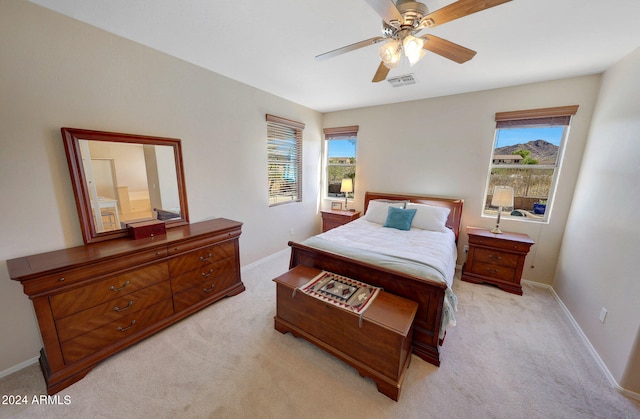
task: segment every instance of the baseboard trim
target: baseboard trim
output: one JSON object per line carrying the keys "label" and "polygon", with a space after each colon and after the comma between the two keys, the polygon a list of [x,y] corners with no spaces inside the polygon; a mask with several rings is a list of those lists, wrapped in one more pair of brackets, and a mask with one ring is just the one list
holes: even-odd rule
{"label": "baseboard trim", "polygon": [[0,372],[0,379],[12,374],[20,370],[36,363],[38,363],[39,357],[35,357],[30,359],[29,359]]}
{"label": "baseboard trim", "polygon": [[567,307],[556,292],[553,287],[547,284],[527,280],[523,280],[520,282],[536,287],[545,288],[549,290],[559,304],[565,314],[596,362],[601,369],[613,388],[625,396],[636,400],[640,400],[640,394],[627,390],[619,385],[587,337]]}

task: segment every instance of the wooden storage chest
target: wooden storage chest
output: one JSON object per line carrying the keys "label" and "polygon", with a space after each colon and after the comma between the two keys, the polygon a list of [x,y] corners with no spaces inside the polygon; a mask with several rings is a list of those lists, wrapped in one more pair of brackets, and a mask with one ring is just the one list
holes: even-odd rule
{"label": "wooden storage chest", "polygon": [[277,302],[276,315],[274,319],[275,329],[283,333],[290,332],[297,337],[302,337],[352,366],[363,376],[371,378],[376,384],[379,391],[394,400],[398,400],[402,384],[411,359],[413,323],[418,307],[415,302],[381,291],[364,313],[361,322],[358,314],[345,310],[306,294],[300,290],[293,292],[322,272],[317,269],[301,265],[274,279],[276,283]]}

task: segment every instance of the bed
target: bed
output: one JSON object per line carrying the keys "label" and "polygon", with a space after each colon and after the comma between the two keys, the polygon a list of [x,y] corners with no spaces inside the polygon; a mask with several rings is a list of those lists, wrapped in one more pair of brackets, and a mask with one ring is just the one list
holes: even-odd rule
{"label": "bed", "polygon": [[[463,200],[422,196],[367,192],[364,201],[365,215],[360,219],[313,237],[301,243],[289,242],[291,249],[290,269],[300,264],[336,273],[380,287],[386,291],[417,302],[418,306],[413,333],[413,352],[422,359],[437,366],[440,366],[440,348],[444,340],[446,329],[455,323],[455,296],[451,289],[457,254],[456,244],[459,236]],[[383,227],[374,215],[388,209],[382,203],[392,206],[425,209],[421,205],[446,209],[443,221],[445,228],[435,234],[426,234],[413,226],[426,219],[415,217],[408,231]]]}

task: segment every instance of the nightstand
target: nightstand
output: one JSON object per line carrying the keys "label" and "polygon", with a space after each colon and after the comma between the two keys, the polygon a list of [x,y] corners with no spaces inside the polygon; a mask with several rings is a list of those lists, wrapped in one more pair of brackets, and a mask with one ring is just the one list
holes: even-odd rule
{"label": "nightstand", "polygon": [[467,232],[469,240],[469,248],[466,262],[463,267],[461,279],[468,282],[493,284],[508,292],[522,295],[521,278],[526,256],[534,242],[528,235],[524,234],[505,232],[498,234],[491,233],[488,229],[467,227]]}
{"label": "nightstand", "polygon": [[359,218],[361,213],[358,211],[332,210],[330,211],[321,211],[322,217],[322,232],[325,232],[331,229],[345,224]]}

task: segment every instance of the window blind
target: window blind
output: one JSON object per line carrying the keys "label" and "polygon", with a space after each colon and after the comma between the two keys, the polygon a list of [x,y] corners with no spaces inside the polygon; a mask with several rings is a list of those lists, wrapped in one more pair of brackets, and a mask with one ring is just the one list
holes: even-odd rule
{"label": "window blind", "polygon": [[352,126],[329,128],[323,129],[326,140],[337,139],[343,139],[357,137],[359,126]]}
{"label": "window blind", "polygon": [[568,126],[572,116],[577,113],[578,105],[527,110],[495,113],[496,125],[497,129],[540,125],[553,126]]}
{"label": "window blind", "polygon": [[268,171],[268,194],[269,206],[293,202],[298,202],[302,200],[302,132],[305,125],[302,123],[267,114],[266,118],[267,124],[267,149]]}

